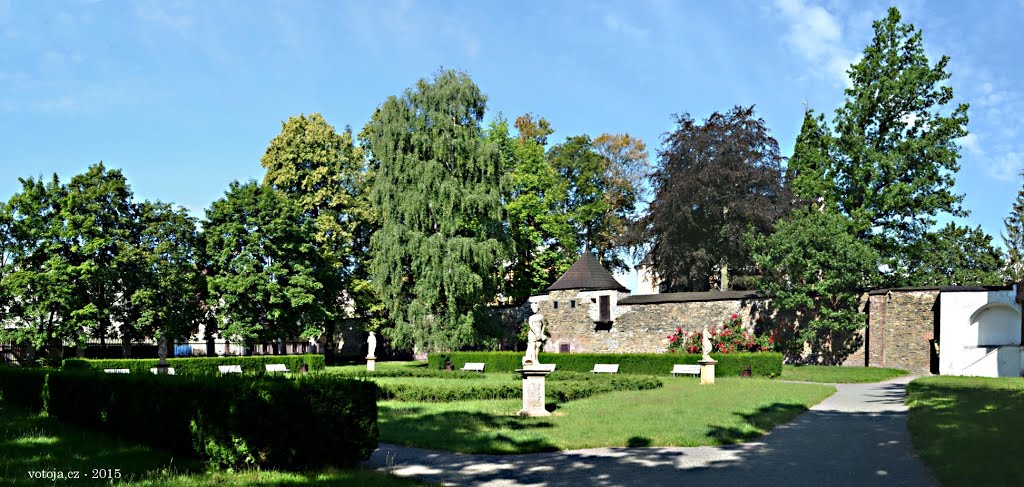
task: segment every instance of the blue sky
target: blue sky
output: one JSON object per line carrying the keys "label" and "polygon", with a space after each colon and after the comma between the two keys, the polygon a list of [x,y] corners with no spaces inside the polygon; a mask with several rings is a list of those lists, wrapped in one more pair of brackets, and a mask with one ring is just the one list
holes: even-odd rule
{"label": "blue sky", "polygon": [[[350,124],[357,133],[380,103],[442,67],[466,70],[489,97],[489,118],[502,111],[509,119],[529,111],[551,120],[556,143],[571,135],[628,132],[658,149],[661,135],[672,128],[671,114],[688,112],[700,120],[714,111],[754,103],[788,156],[800,127],[805,104],[830,116],[841,102],[846,68],[871,39],[871,20],[881,18],[890,4],[871,1],[814,3],[800,0],[695,2],[645,1],[616,2],[300,1],[96,1],[40,2],[0,0],[0,198],[5,199],[20,188],[17,178],[58,173],[64,180],[101,160],[125,173],[138,198],[180,203],[198,216],[236,179],[262,178],[260,157],[289,114],[320,112],[339,129]],[[896,2],[907,20],[921,29],[931,59],[948,54],[956,100],[970,103],[970,135],[965,138],[957,186],[971,215],[963,222],[981,226],[996,239],[1022,181],[1018,174],[1024,167],[1024,69],[1018,49],[1024,45],[1024,0],[995,0],[983,2]]]}

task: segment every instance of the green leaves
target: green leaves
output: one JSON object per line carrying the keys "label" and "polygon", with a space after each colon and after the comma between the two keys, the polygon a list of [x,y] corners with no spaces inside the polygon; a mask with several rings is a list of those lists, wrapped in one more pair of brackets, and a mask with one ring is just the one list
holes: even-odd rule
{"label": "green leaves", "polygon": [[318,297],[323,287],[315,273],[322,265],[322,260],[313,243],[315,233],[312,224],[288,198],[274,189],[252,182],[242,184],[233,181],[224,198],[214,202],[208,211],[204,229],[211,273],[209,287],[212,297],[219,300],[218,316],[225,325],[220,334],[227,337],[240,337],[249,345],[311,333],[314,325],[330,317],[330,312]]}
{"label": "green leaves", "polygon": [[473,340],[473,316],[477,307],[491,299],[497,290],[497,267],[507,254],[501,226],[501,188],[502,160],[497,147],[482,136],[481,122],[487,99],[464,73],[448,71],[438,73],[431,81],[421,80],[401,97],[392,97],[385,101],[363,132],[376,170],[371,200],[381,226],[371,239],[371,278],[396,326],[388,333],[397,346],[412,345],[430,350],[452,349]]}
{"label": "green leaves", "polygon": [[854,340],[854,332],[864,326],[864,316],[858,312],[860,293],[870,285],[872,276],[877,272],[878,255],[870,246],[856,238],[854,234],[855,223],[847,217],[833,212],[803,207],[794,211],[792,216],[776,223],[770,236],[749,234],[747,238],[755,262],[762,271],[758,287],[772,298],[772,304],[782,310],[794,312],[801,325],[799,338],[812,345],[812,353],[830,363],[839,363],[850,350],[848,341]]}

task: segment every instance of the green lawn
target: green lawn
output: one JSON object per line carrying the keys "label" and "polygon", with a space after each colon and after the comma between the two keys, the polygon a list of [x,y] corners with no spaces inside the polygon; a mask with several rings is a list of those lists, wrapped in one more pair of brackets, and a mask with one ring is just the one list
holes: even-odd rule
{"label": "green lawn", "polygon": [[783,365],[783,372],[779,379],[788,380],[825,383],[858,383],[879,382],[909,374],[906,370],[872,367],[818,366],[820,365]]}
{"label": "green lawn", "polygon": [[[381,362],[379,361],[375,363],[376,370],[385,370],[409,368],[418,369],[426,369],[428,365],[426,361],[391,361]],[[366,364],[364,362],[352,365],[328,366],[324,369],[328,372],[362,372],[366,370]]]}
{"label": "green lawn", "polygon": [[1024,482],[1024,419],[1024,378],[926,377],[910,382],[907,393],[907,403],[910,407],[908,425],[915,448],[943,485],[999,486],[1020,485]]}
{"label": "green lawn", "polygon": [[[368,471],[345,471],[329,470],[320,472],[294,473],[272,471],[222,472],[206,473],[199,461],[176,457],[167,452],[121,441],[108,435],[65,424],[50,418],[29,414],[20,408],[0,401],[0,486],[57,485],[110,485],[110,481],[87,479],[95,469],[111,469],[106,472],[114,476],[113,468],[117,470],[119,485],[175,486],[314,485],[392,486],[396,487],[426,485],[419,482]],[[69,472],[78,472],[78,479],[58,481],[31,478],[29,473],[42,471],[55,475],[58,470],[67,477]]]}
{"label": "green lawn", "polygon": [[466,401],[439,403],[383,401],[379,403],[379,420],[382,442],[471,453],[516,453],[612,446],[693,446],[735,443],[757,437],[779,424],[790,420],[833,393],[835,388],[827,385],[783,383],[766,379],[720,378],[715,386],[701,386],[696,378],[665,379],[666,387],[657,390],[612,392],[559,405],[549,418],[521,418],[513,415],[521,408],[521,400]]}

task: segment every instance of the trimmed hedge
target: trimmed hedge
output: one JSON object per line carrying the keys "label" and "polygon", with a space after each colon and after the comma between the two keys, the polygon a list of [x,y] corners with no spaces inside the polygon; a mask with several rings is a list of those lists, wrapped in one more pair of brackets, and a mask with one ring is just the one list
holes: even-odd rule
{"label": "trimmed hedge", "polygon": [[372,372],[364,370],[348,371],[332,371],[331,374],[342,377],[357,378],[366,379],[376,377],[406,377],[429,378],[462,379],[474,379],[479,380],[487,377],[479,372],[461,371],[455,371],[428,369],[421,368],[413,369],[405,368],[407,369],[380,369]]}
{"label": "trimmed hedge", "polygon": [[[387,400],[429,402],[449,402],[471,400],[517,399],[522,397],[522,386],[521,382],[475,384],[471,381],[454,381],[450,384],[440,385],[433,384],[385,383],[378,384],[380,399]],[[645,390],[659,388],[664,385],[660,379],[648,376],[605,376],[586,380],[565,380],[546,383],[545,392],[547,399],[563,402],[586,398],[600,393],[624,390]]]}
{"label": "trimmed hedge", "polygon": [[[541,363],[557,365],[556,371],[581,372],[590,372],[597,363],[618,363],[620,374],[642,374],[664,376],[669,376],[674,364],[697,364],[702,354],[655,353],[647,354],[602,354],[580,353],[541,353],[539,359]],[[755,352],[757,353],[710,354],[717,362],[716,375],[721,377],[730,376],[740,376],[745,368],[750,367],[753,376],[774,377],[781,375],[783,357],[781,353],[771,352]],[[512,372],[521,367],[522,352],[447,352],[428,355],[428,367],[432,369],[443,369],[446,362],[451,361],[455,369],[459,369],[467,362],[484,362],[488,372]]]}
{"label": "trimmed hedge", "polygon": [[195,376],[158,376],[150,374],[106,374],[88,370],[22,370],[3,368],[0,372],[2,399],[24,405],[41,404],[39,397],[48,397],[45,410],[60,420],[115,434],[123,438],[201,458],[213,467],[309,469],[327,467],[351,468],[368,458],[378,444],[376,383],[337,378],[324,374],[297,378],[242,376],[211,377]]}
{"label": "trimmed hedge", "polygon": [[[265,364],[285,364],[290,371],[299,372],[301,365],[306,364],[311,372],[325,370],[324,355],[307,354],[300,355],[246,356],[167,358],[168,366],[175,368],[176,375],[219,375],[218,365],[240,365],[244,374],[265,375]],[[71,358],[63,360],[63,368],[68,369],[84,368],[103,369],[129,369],[132,374],[149,374],[150,369],[157,366],[159,359],[90,359]]]}

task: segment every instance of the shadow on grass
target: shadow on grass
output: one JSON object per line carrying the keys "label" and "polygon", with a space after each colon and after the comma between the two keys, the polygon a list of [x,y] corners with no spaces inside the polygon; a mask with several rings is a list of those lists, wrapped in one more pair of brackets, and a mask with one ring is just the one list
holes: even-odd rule
{"label": "shadow on grass", "polygon": [[78,479],[63,481],[79,485],[91,485],[110,484],[110,479],[92,479],[94,469],[118,469],[121,481],[136,480],[166,471],[189,473],[201,471],[203,467],[198,460],[177,457],[166,451],[149,448],[74,426],[63,424],[52,418],[38,416],[6,403],[0,402],[0,482],[0,486],[31,485],[54,485],[54,479],[33,478],[29,475],[57,475],[58,470],[66,477],[72,475],[67,472],[77,472]]}
{"label": "shadow on grass", "polygon": [[1019,461],[1024,455],[1024,444],[1019,440],[1024,434],[1024,379],[1012,378],[996,379],[949,377],[931,377],[912,382],[908,387],[907,401],[911,408],[908,425],[913,442],[923,460],[928,464],[939,479],[946,485],[1019,485],[1024,477],[1024,463]]}
{"label": "shadow on grass", "polygon": [[781,403],[776,403],[771,405],[762,407],[752,413],[735,413],[744,421],[748,428],[712,426],[707,435],[721,445],[732,444],[750,440],[761,436],[776,426],[790,421],[808,410],[805,406]]}
{"label": "shadow on grass", "polygon": [[452,451],[470,451],[503,454],[557,451],[559,448],[541,436],[540,431],[554,427],[552,423],[541,418],[535,418],[483,413],[471,413],[460,411],[430,412],[421,407],[411,407],[379,405],[379,425],[382,442],[402,443],[411,446],[428,446],[442,444]]}
{"label": "shadow on grass", "polygon": [[754,430],[765,430],[776,424],[769,434],[748,442],[715,447],[684,448],[668,447],[641,447],[649,444],[649,439],[637,436],[628,439],[626,448],[606,448],[523,455],[470,455],[405,449],[383,443],[367,464],[377,468],[389,464],[398,475],[412,475],[425,480],[463,485],[496,484],[562,486],[593,485],[784,485],[788,487],[829,485],[876,486],[902,485],[926,487],[935,484],[925,467],[913,456],[898,390],[886,387],[873,387],[865,396],[888,402],[863,412],[823,409],[807,410],[802,406],[778,402],[742,416],[744,424],[734,428],[720,427],[708,434],[723,443],[747,440],[760,435]]}

